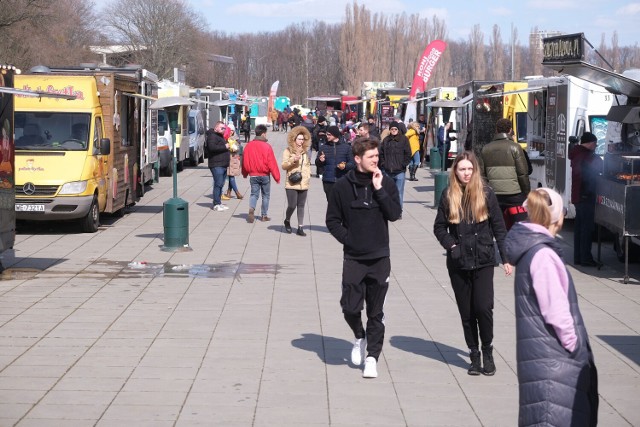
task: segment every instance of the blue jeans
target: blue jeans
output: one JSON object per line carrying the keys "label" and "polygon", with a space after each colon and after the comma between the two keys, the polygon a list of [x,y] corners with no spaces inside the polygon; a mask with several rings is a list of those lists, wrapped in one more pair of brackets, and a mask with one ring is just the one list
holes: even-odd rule
{"label": "blue jeans", "polygon": [[261,216],[267,216],[268,212],[270,196],[270,176],[251,176],[250,181],[251,193],[249,201],[249,205],[252,210],[256,208],[259,195],[262,194],[261,212]]}
{"label": "blue jeans", "polygon": [[415,152],[411,159],[410,165],[413,166],[418,167],[420,163],[420,152],[419,150]]}
{"label": "blue jeans", "polygon": [[236,183],[235,176],[228,176],[228,185],[227,190],[230,192],[232,189],[235,193],[239,193],[238,188]]}
{"label": "blue jeans", "polygon": [[388,173],[387,171],[387,175],[391,178],[392,178],[395,183],[399,193],[400,203],[402,209],[403,203],[403,195],[405,183],[405,171],[400,171],[402,172]]}
{"label": "blue jeans", "polygon": [[210,168],[213,178],[213,205],[215,206],[221,204],[221,200],[222,190],[226,180],[227,176],[227,167],[212,167]]}

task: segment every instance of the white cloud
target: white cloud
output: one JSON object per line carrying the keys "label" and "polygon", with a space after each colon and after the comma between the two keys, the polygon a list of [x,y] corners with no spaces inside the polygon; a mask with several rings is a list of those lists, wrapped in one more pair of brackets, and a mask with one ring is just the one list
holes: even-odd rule
{"label": "white cloud", "polygon": [[[240,19],[244,16],[252,16],[270,18],[285,18],[289,19],[293,18],[298,21],[313,19],[321,20],[326,22],[331,21],[340,21],[344,15],[347,5],[353,3],[349,0],[291,0],[293,1],[269,2],[245,2],[239,3],[226,7],[226,12],[231,15],[235,15]],[[403,3],[397,0],[369,0],[357,2],[359,6],[364,5],[371,13],[399,14],[404,11],[404,7]]]}
{"label": "white cloud", "polygon": [[448,10],[445,8],[424,8],[426,9],[421,9],[419,12],[420,16],[424,18],[430,18],[433,16],[435,16],[441,19],[447,20],[449,16],[448,15]]}
{"label": "white cloud", "polygon": [[552,10],[567,9],[577,9],[579,6],[579,2],[574,0],[534,0],[527,2],[527,7],[534,9]]}
{"label": "white cloud", "polygon": [[616,14],[619,15],[634,15],[640,13],[640,3],[630,3],[623,7],[616,10]]}
{"label": "white cloud", "polygon": [[513,15],[513,11],[512,10],[505,7],[497,7],[499,8],[494,8],[490,10],[491,15],[496,16],[508,16]]}

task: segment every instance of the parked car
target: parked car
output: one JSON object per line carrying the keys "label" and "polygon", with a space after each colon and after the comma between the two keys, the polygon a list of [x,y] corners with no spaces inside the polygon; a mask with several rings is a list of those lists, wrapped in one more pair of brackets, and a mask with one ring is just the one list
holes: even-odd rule
{"label": "parked car", "polygon": [[203,116],[201,110],[190,110],[188,117],[189,150],[189,157],[192,167],[204,162],[205,129]]}

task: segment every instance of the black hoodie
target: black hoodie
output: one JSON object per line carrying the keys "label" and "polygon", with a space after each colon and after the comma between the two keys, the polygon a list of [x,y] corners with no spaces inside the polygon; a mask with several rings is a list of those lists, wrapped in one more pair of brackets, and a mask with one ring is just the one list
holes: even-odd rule
{"label": "black hoodie", "polygon": [[382,179],[382,187],[376,191],[371,183],[372,173],[364,173],[351,169],[346,175],[337,181],[330,193],[326,216],[326,225],[333,236],[342,244],[345,258],[365,260],[382,258],[390,256],[389,243],[388,221],[394,221],[400,218],[402,210],[400,204],[398,190],[393,180],[386,176]]}

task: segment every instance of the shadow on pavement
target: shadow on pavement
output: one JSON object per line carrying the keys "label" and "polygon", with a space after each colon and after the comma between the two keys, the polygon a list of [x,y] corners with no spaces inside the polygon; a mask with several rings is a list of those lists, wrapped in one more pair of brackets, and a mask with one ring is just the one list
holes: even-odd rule
{"label": "shadow on pavement", "polygon": [[414,337],[404,336],[392,336],[389,341],[392,346],[401,350],[430,358],[447,364],[466,369],[468,368],[469,364],[466,351],[437,342]]}
{"label": "shadow on pavement", "polygon": [[309,334],[302,334],[302,338],[295,339],[291,341],[293,346],[300,349],[316,353],[319,359],[326,364],[333,365],[349,365],[354,366],[347,359],[350,353],[353,343],[347,340],[324,336],[311,333]]}
{"label": "shadow on pavement", "polygon": [[620,335],[597,335],[598,338],[602,340],[623,355],[635,363],[635,364],[640,366],[640,336]]}

